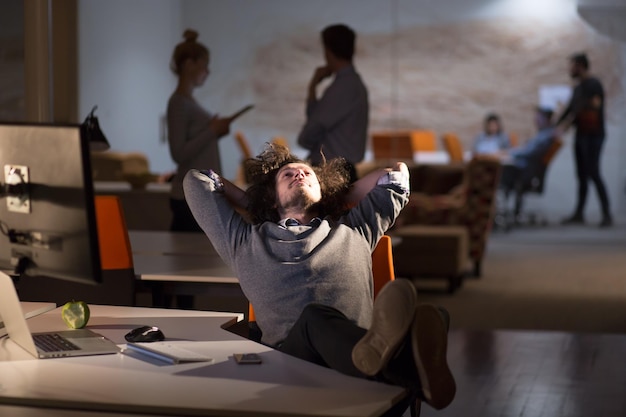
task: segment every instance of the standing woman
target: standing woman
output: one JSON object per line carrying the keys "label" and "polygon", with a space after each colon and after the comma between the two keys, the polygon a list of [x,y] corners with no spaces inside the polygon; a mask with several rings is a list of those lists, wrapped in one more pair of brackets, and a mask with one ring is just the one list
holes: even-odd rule
{"label": "standing woman", "polygon": [[203,85],[209,74],[210,53],[207,47],[197,41],[198,35],[196,31],[188,29],[183,33],[184,41],[178,44],[174,50],[170,66],[178,78],[178,85],[168,101],[167,114],[168,138],[171,157],[177,165],[176,173],[173,178],[170,205],[173,214],[170,231],[202,231],[190,211],[185,200],[182,185],[182,181],[186,173],[192,168],[201,169],[211,168],[222,173],[218,144],[219,139],[229,133],[231,118],[221,118],[207,111],[199,105],[193,97],[193,90]]}

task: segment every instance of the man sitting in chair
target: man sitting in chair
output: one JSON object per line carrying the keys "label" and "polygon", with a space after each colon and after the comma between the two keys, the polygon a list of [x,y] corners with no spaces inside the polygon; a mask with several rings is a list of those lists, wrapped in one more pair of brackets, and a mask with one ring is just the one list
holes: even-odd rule
{"label": "man sitting in chair", "polygon": [[553,111],[547,108],[537,107],[535,111],[535,124],[538,131],[536,135],[520,146],[500,153],[499,156],[503,164],[501,183],[501,187],[504,191],[505,195],[505,200],[507,200],[511,192],[514,192],[516,198],[514,212],[514,218],[517,219],[521,211],[523,193],[529,182],[535,176],[545,169],[544,157],[552,145],[559,135],[557,129],[553,126],[552,121]]}
{"label": "man sitting in chair", "polygon": [[372,304],[373,294],[371,252],[407,202],[409,193],[409,174],[405,163],[399,163],[392,169],[383,169],[370,173],[350,186],[343,159],[334,159],[314,167],[290,154],[288,148],[275,144],[269,144],[258,157],[247,161],[246,170],[251,183],[245,192],[211,171],[191,170],[184,179],[185,196],[193,214],[221,257],[237,274],[242,290],[254,307],[263,342],[283,352],[352,376],[367,378],[405,387],[410,394],[400,410],[391,410],[393,415],[400,414],[416,399],[423,399],[435,408],[445,408],[455,396],[455,383],[446,361],[447,339],[447,323],[444,311],[431,305],[418,305],[416,289],[408,279],[398,279],[385,285]]}

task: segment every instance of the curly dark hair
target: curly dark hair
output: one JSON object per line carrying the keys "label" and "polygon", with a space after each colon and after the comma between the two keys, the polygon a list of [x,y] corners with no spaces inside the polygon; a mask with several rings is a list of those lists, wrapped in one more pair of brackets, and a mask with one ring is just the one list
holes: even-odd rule
{"label": "curly dark hair", "polygon": [[[267,221],[276,222],[280,220],[276,204],[277,199],[275,182],[277,173],[282,166],[292,163],[299,163],[310,164],[290,153],[289,149],[282,145],[274,143],[267,143],[263,151],[255,158],[250,158],[244,161],[245,176],[250,185],[246,190],[248,202],[247,210],[254,225]],[[342,158],[336,158],[328,161],[324,160],[320,166],[311,166],[319,180],[322,197],[316,208],[320,217],[330,216],[336,218],[346,211],[345,196],[349,189],[350,184],[346,161]]]}

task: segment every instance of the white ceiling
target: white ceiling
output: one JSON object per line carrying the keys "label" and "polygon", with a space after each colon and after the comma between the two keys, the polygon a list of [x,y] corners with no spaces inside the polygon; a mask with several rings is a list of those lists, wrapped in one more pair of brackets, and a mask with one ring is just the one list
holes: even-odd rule
{"label": "white ceiling", "polygon": [[578,0],[577,10],[582,19],[599,32],[614,39],[626,42],[626,0]]}

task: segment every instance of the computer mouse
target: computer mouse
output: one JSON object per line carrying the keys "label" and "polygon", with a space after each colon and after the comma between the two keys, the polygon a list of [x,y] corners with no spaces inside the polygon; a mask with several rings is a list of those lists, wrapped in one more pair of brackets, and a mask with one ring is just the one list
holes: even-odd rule
{"label": "computer mouse", "polygon": [[124,336],[127,342],[147,342],[164,341],[165,337],[162,331],[158,327],[152,326],[142,326],[132,330]]}

